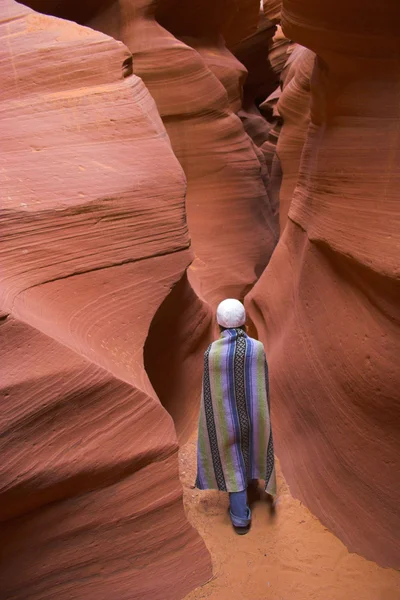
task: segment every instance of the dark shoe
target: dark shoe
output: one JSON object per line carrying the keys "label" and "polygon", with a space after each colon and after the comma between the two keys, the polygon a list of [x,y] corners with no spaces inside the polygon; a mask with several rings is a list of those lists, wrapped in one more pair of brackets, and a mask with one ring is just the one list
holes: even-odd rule
{"label": "dark shoe", "polygon": [[247,526],[243,527],[237,527],[233,525],[233,528],[237,535],[246,535],[250,530],[251,526],[249,523]]}

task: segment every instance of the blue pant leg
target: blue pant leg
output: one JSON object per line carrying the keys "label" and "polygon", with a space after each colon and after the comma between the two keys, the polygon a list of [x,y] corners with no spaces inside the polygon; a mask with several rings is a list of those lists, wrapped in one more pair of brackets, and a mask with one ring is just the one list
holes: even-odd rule
{"label": "blue pant leg", "polygon": [[237,527],[245,527],[250,524],[251,516],[251,512],[247,504],[247,490],[243,490],[239,492],[233,492],[229,493],[230,505],[230,515],[233,525]]}

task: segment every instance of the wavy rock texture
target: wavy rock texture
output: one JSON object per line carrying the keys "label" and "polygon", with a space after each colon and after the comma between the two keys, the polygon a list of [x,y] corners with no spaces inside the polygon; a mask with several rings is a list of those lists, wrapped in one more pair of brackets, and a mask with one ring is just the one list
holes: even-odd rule
{"label": "wavy rock texture", "polygon": [[288,58],[292,51],[294,44],[287,39],[283,33],[280,25],[277,25],[270,49],[268,58],[272,68],[275,73],[281,75],[285,68]]}
{"label": "wavy rock texture", "polygon": [[[141,80],[132,74],[130,51],[120,43],[92,30],[33,12],[10,0],[1,4],[0,49],[1,77],[1,169],[2,187],[1,230],[0,333],[1,337],[0,502],[1,538],[0,597],[20,599],[177,599],[212,575],[206,547],[185,519],[177,463],[177,442],[172,420],[158,399],[143,367],[143,349],[152,321],[173,287],[181,281],[192,258],[184,211],[185,179],[151,97]],[[197,312],[188,325],[203,337],[209,326],[209,311],[198,299]],[[181,320],[187,310],[181,298]]]}
{"label": "wavy rock texture", "polygon": [[272,377],[273,411],[278,454],[291,489],[351,549],[385,566],[399,566],[399,437],[399,325],[400,315],[398,190],[400,181],[399,124],[400,120],[399,53],[399,16],[397,2],[362,4],[354,0],[338,10],[337,5],[295,0],[283,1],[283,29],[286,36],[318,53],[311,81],[310,127],[305,140],[298,181],[289,210],[288,222],[270,264],[249,297],[248,310],[267,346]]}
{"label": "wavy rock texture", "polygon": [[279,23],[281,18],[282,0],[263,0],[263,5],[264,13],[270,22],[275,23]]}
{"label": "wavy rock texture", "polygon": [[269,175],[265,157],[261,149],[263,144],[268,140],[271,125],[262,115],[259,109],[259,104],[267,98],[279,83],[279,75],[272,68],[269,58],[269,53],[276,28],[265,18],[264,14],[260,13],[257,31],[231,48],[232,52],[247,69],[248,75],[244,82],[241,102],[237,113],[241,120],[245,130],[255,144],[255,150],[259,158],[264,182],[268,191]]}
{"label": "wavy rock texture", "polygon": [[279,191],[279,213],[281,235],[285,227],[288,213],[299,174],[300,160],[310,120],[310,80],[315,58],[314,52],[297,44],[293,49],[285,66],[285,72],[283,76],[283,88],[277,104],[276,108],[285,125],[281,130],[277,143],[275,160],[280,162],[279,168],[283,174]]}
{"label": "wavy rock texture", "polygon": [[245,81],[242,108],[238,113],[244,126],[245,130],[255,143],[261,166],[261,171],[268,195],[272,213],[271,220],[278,234],[279,208],[279,191],[281,183],[281,176],[280,163],[276,155],[276,148],[281,124],[281,120],[277,111],[276,106],[280,93],[280,82],[282,69],[284,68],[291,45],[282,32],[280,27],[276,27],[261,13],[259,19],[258,31],[231,49],[249,71],[249,78]]}
{"label": "wavy rock texture", "polygon": [[[196,2],[194,13],[190,2],[174,2],[174,18],[168,17],[170,2],[155,3],[151,0],[121,0],[89,22],[91,26],[110,34],[126,43],[134,56],[134,70],[145,82],[156,103],[167,130],[173,149],[185,172],[188,184],[186,203],[188,223],[196,259],[189,271],[189,278],[199,295],[214,305],[226,296],[243,297],[254,283],[269,260],[277,238],[277,231],[273,224],[272,211],[260,171],[259,158],[239,119],[230,108],[227,88],[231,99],[238,96],[243,69],[235,58],[227,52],[220,37],[225,22],[230,23],[230,12],[226,9],[239,3]],[[212,63],[206,61],[212,53],[214,57]],[[256,22],[259,8],[257,0]]]}
{"label": "wavy rock texture", "polygon": [[[277,448],[292,489],[350,548],[385,565],[398,566],[398,433],[399,278],[396,197],[399,181],[398,6],[393,0],[367,7],[355,0],[342,7],[297,0],[286,0],[283,11],[284,34],[305,47],[292,47],[279,31],[270,46],[266,82],[253,67],[268,47],[272,24],[280,20],[280,2],[265,2],[268,24],[258,29],[259,1],[107,0],[29,0],[31,7],[89,25],[125,42],[127,46],[80,26],[31,13],[10,0],[4,0],[0,57],[2,69],[2,204],[0,316],[2,383],[0,498],[1,535],[0,596],[19,599],[176,599],[211,576],[208,553],[185,519],[176,461],[177,439],[187,440],[196,416],[201,367],[197,352],[206,346],[212,332],[210,307],[227,295],[244,297],[268,263],[277,238],[276,216],[281,178],[281,239],[270,264],[248,299],[249,313],[269,351]],[[285,121],[278,143],[280,160],[274,155],[281,119],[271,129],[261,121],[258,106],[279,73],[284,84],[283,94],[273,92],[261,107],[277,120],[277,106]],[[256,145],[246,134],[239,117],[247,65],[249,72],[243,120]],[[185,216],[185,178],[173,150],[187,177],[186,206],[195,257],[193,267]]]}
{"label": "wavy rock texture", "polygon": [[196,426],[199,412],[199,401],[203,374],[202,370],[203,364],[201,354],[215,336],[210,311],[194,292],[185,274],[175,286],[158,310],[151,324],[144,350],[144,362],[146,371],[159,398],[173,419],[180,445],[187,441]]}
{"label": "wavy rock texture", "polygon": [[229,106],[232,111],[238,115],[245,131],[253,143],[252,148],[259,162],[259,171],[256,175],[257,179],[261,178],[267,193],[268,209],[267,220],[272,236],[272,248],[278,240],[278,216],[276,208],[272,204],[269,190],[269,175],[264,154],[261,149],[263,144],[269,137],[270,125],[261,114],[258,108],[258,104],[269,95],[276,85],[279,78],[271,68],[268,58],[268,53],[275,27],[260,13],[257,30],[251,35],[227,49],[220,42],[217,53],[213,47],[207,48],[202,41],[192,39],[185,41],[198,51],[208,68],[221,82],[224,86],[228,95]]}
{"label": "wavy rock texture", "polygon": [[243,93],[243,108],[245,109],[252,103],[257,105],[267,98],[279,83],[279,71],[274,69],[270,60],[270,52],[273,45],[273,41],[276,31],[276,27],[269,21],[265,17],[263,13],[260,13],[257,30],[251,35],[230,47],[230,49],[235,56],[244,66],[248,72],[247,76],[244,82]]}
{"label": "wavy rock texture", "polygon": [[[182,0],[128,0],[91,2],[86,6],[61,0],[55,4],[45,0],[27,0],[31,7],[71,18],[123,41],[132,52],[134,59],[134,72],[142,78],[153,97],[168,133],[175,154],[183,167],[188,183],[186,200],[187,216],[195,260],[189,271],[189,279],[199,295],[214,305],[226,296],[244,297],[268,262],[278,237],[276,210],[272,209],[266,189],[268,183],[262,154],[247,136],[239,119],[234,113],[240,111],[242,96],[241,89],[247,70],[226,48],[224,38],[230,47],[236,47],[242,39],[257,34],[260,6],[259,0],[220,0],[216,2],[199,0],[189,3]],[[263,51],[267,57],[268,39]]]}
{"label": "wavy rock texture", "polygon": [[268,96],[264,101],[259,104],[259,111],[269,124],[265,127],[267,130],[267,135],[257,137],[257,141],[261,141],[260,148],[263,155],[268,174],[268,185],[267,189],[274,217],[279,221],[280,207],[280,190],[282,183],[282,169],[277,150],[278,140],[281,132],[282,118],[278,109],[278,105],[281,94],[281,88],[285,79],[288,61],[293,50],[293,44],[284,36],[280,26],[277,27],[269,49],[268,59],[270,66],[270,70],[276,75],[270,79],[279,83],[279,84]]}

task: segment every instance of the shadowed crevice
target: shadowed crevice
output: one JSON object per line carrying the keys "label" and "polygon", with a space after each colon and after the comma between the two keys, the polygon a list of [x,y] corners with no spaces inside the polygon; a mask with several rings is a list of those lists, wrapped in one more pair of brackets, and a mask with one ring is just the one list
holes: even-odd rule
{"label": "shadowed crevice", "polygon": [[68,20],[73,21],[80,25],[84,25],[99,12],[105,9],[112,4],[114,0],[18,0],[23,4],[40,13]]}
{"label": "shadowed crevice", "polygon": [[159,308],[152,321],[144,347],[144,365],[148,376],[163,406],[173,418],[179,442],[185,442],[196,427],[199,409],[203,363],[198,352],[205,351],[212,338],[213,332],[213,322],[210,307],[200,300],[191,286],[185,273],[181,279],[173,288]]}

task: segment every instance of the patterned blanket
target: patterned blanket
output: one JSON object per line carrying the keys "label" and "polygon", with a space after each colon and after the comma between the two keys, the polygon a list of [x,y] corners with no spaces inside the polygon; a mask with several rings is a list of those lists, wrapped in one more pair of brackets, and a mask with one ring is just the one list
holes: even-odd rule
{"label": "patterned blanket", "polygon": [[218,489],[222,491],[235,492],[246,489],[248,482],[253,479],[265,479],[265,490],[272,495],[276,495],[276,484],[273,443],[269,411],[268,386],[268,367],[262,343],[251,338],[241,329],[228,329],[223,331],[220,338],[209,346],[204,356],[204,371],[199,426],[196,487],[200,489]]}

